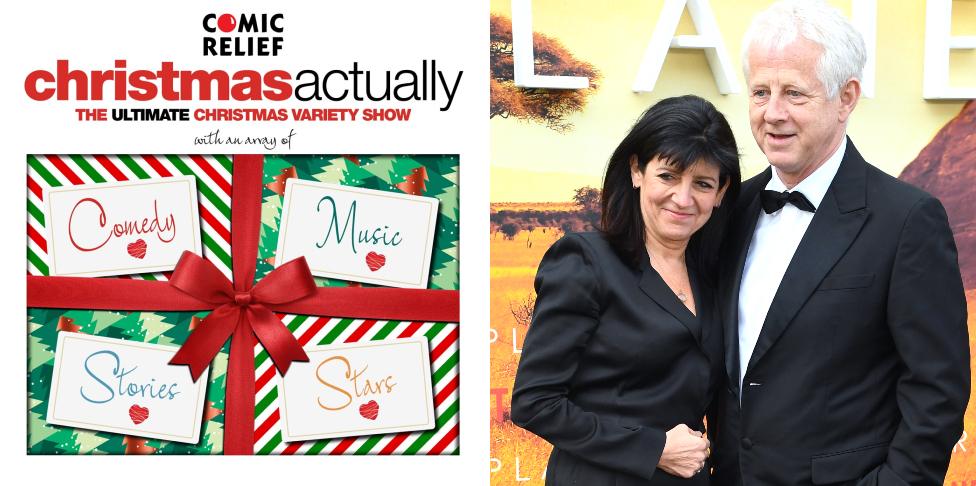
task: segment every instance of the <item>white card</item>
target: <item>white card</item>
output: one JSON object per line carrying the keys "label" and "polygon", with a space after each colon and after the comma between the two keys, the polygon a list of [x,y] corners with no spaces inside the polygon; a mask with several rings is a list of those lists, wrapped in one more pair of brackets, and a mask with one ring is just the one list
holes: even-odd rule
{"label": "white card", "polygon": [[409,195],[294,179],[289,179],[286,186],[275,262],[278,266],[305,255],[313,275],[401,288],[427,288],[439,201],[435,198]]}
{"label": "white card", "polygon": [[167,363],[177,351],[178,347],[128,341],[69,332],[59,332],[47,414],[47,423],[177,442],[198,443],[209,368],[209,366],[194,384],[185,366],[172,366]]}
{"label": "white card", "polygon": [[435,424],[428,344],[426,337],[311,347],[304,348],[310,359],[307,363],[293,363],[284,378],[277,374],[283,440],[285,442],[433,429]]}
{"label": "white card", "polygon": [[48,248],[50,274],[57,276],[101,276],[156,272],[173,270],[185,249],[200,254],[201,242],[195,178],[190,175],[171,178],[48,188],[43,195]]}

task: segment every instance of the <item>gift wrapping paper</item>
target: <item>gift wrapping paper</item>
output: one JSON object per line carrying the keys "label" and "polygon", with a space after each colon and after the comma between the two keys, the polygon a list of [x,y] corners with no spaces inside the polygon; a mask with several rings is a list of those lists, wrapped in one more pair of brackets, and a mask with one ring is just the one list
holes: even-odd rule
{"label": "gift wrapping paper", "polygon": [[[211,365],[199,443],[186,444],[50,425],[44,421],[58,331],[78,332],[150,343],[179,346],[208,312],[123,312],[74,309],[50,309],[28,308],[28,453],[37,454],[222,454],[224,394],[229,343],[224,346]],[[385,340],[424,336],[429,342],[436,425],[433,430],[287,443],[282,442],[275,380],[276,370],[261,344],[255,345],[255,409],[254,454],[458,454],[459,354],[457,323],[357,319],[353,316],[342,317],[277,314],[302,346]],[[289,177],[392,192],[435,197],[440,201],[428,289],[458,290],[458,157],[448,155],[394,156],[350,155],[268,156],[264,156],[264,180],[256,277],[258,281],[273,270],[285,183]],[[42,206],[43,188],[188,175],[196,177],[204,258],[214,264],[229,280],[232,275],[230,233],[233,156],[219,155],[28,155],[28,210],[27,269],[29,275],[49,275]],[[372,286],[316,276],[318,286]],[[168,280],[170,271],[120,277],[149,280]]]}

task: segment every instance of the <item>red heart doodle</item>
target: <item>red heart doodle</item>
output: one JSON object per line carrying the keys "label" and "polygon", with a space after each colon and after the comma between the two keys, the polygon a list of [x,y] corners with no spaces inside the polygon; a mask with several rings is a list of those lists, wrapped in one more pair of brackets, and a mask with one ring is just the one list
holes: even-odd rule
{"label": "red heart doodle", "polygon": [[149,409],[136,405],[132,405],[129,409],[128,413],[133,423],[138,425],[148,419],[149,415]]}
{"label": "red heart doodle", "polygon": [[127,249],[128,253],[135,258],[142,259],[146,256],[147,244],[143,239],[139,239],[134,242],[127,245]]}
{"label": "red heart doodle", "polygon": [[375,272],[386,264],[386,258],[384,255],[373,252],[369,252],[365,258],[366,263],[370,270]]}
{"label": "red heart doodle", "polygon": [[374,400],[372,400],[359,406],[360,415],[367,419],[372,420],[376,420],[378,415],[379,407],[378,403]]}

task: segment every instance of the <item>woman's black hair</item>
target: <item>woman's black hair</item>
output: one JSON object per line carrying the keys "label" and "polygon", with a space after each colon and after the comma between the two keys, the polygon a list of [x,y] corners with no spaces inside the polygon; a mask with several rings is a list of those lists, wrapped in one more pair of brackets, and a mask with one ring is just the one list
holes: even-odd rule
{"label": "woman's black hair", "polygon": [[631,176],[631,158],[635,155],[640,171],[644,171],[649,161],[658,157],[681,172],[701,160],[719,167],[719,188],[728,184],[722,204],[714,210],[705,225],[692,236],[686,251],[703,276],[713,284],[717,271],[718,252],[741,184],[738,150],[733,133],[726,119],[709,101],[692,95],[662,99],[643,113],[613,153],[608,163],[601,196],[601,230],[621,257],[638,268],[645,252],[645,228],[640,209],[639,190],[633,188]]}

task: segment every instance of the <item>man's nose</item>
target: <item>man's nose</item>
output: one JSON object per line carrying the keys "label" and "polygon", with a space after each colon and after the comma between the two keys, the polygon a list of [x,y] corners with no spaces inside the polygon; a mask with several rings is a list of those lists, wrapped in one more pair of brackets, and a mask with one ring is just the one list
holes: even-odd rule
{"label": "man's nose", "polygon": [[780,123],[788,119],[789,115],[787,104],[780,95],[774,95],[770,97],[763,115],[764,117],[764,121],[771,124]]}

